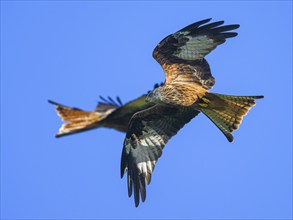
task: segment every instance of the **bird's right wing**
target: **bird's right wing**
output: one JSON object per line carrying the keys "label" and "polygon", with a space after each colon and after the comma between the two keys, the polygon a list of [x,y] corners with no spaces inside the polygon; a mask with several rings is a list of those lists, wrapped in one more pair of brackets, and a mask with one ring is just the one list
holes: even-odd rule
{"label": "bird's right wing", "polygon": [[214,85],[215,81],[210,71],[209,64],[205,61],[204,57],[217,47],[218,45],[222,44],[229,38],[237,36],[237,33],[231,31],[238,28],[238,24],[222,26],[225,21],[220,21],[211,23],[207,23],[212,19],[208,19],[196,22],[164,38],[155,48],[153,52],[153,56],[162,67],[164,70],[167,84],[171,83],[176,79],[181,82],[184,81],[192,81],[201,85],[208,90]]}

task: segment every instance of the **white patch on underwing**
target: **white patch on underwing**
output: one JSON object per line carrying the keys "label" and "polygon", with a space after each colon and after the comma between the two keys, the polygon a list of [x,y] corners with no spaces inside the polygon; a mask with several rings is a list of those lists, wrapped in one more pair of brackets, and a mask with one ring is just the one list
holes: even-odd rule
{"label": "white patch on underwing", "polygon": [[160,146],[165,145],[165,144],[162,137],[155,131],[155,130],[151,129],[147,132],[143,131],[143,136],[145,136],[145,138],[149,146]]}
{"label": "white patch on underwing", "polygon": [[147,176],[151,175],[154,169],[156,163],[155,159],[154,161],[149,161],[137,163],[137,167],[139,171],[139,174],[142,174],[146,179],[147,180],[150,178]]}
{"label": "white patch on underwing", "polygon": [[141,139],[140,141],[140,145],[143,146],[148,147],[146,146],[150,146],[149,145],[146,141],[145,139]]}

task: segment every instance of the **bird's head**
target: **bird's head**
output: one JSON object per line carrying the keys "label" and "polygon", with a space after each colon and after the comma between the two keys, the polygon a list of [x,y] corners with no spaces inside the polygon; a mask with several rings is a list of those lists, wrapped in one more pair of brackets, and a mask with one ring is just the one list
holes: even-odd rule
{"label": "bird's head", "polygon": [[161,88],[159,87],[150,92],[148,94],[145,101],[147,102],[151,102],[156,103],[161,101]]}

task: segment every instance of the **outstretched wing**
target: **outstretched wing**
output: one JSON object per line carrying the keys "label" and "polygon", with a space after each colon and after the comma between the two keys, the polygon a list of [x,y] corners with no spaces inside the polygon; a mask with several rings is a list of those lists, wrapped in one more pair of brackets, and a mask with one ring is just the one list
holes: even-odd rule
{"label": "outstretched wing", "polygon": [[63,123],[58,132],[55,136],[58,137],[62,137],[67,135],[74,134],[93,129],[101,126],[100,122],[113,112],[113,111],[119,107],[105,103],[101,104],[100,103],[94,111],[87,111],[77,108],[68,107],[50,100],[47,102],[56,106],[56,111],[58,115],[64,123]]}
{"label": "outstretched wing", "polygon": [[178,108],[155,105],[143,111],[136,113],[131,119],[124,143],[121,161],[121,179],[126,171],[127,173],[128,192],[129,198],[132,194],[132,190],[134,190],[134,197],[136,208],[139,204],[140,196],[141,194],[141,200],[144,202],[146,198],[146,184],[149,184],[151,180],[151,176],[157,161],[161,155],[164,147],[168,140],[173,136],[187,123],[199,113],[199,111],[185,108]]}
{"label": "outstretched wing", "polygon": [[238,34],[234,32],[228,32],[238,28],[239,24],[231,25],[221,26],[225,21],[221,21],[207,24],[211,19],[206,19],[192,24],[182,29],[175,33],[168,36],[157,45],[153,52],[153,56],[163,68],[166,76],[166,83],[170,83],[175,80],[180,81],[186,81],[190,82],[192,80],[202,85],[204,88],[209,89],[213,86],[215,82],[210,70],[208,63],[203,58],[219,45],[225,42],[227,38],[235,37]]}
{"label": "outstretched wing", "polygon": [[[56,137],[60,137],[85,131],[93,129],[100,127],[104,127],[113,128],[122,132],[126,132],[129,122],[133,114],[144,109],[148,108],[154,104],[144,102],[147,95],[142,95],[142,96],[129,102],[124,105],[119,97],[112,99],[111,97],[105,98],[100,96],[101,101],[99,101],[94,111],[86,111],[78,108],[68,107],[50,100],[48,102],[56,106],[57,113],[60,117],[64,123],[63,124],[56,135]],[[159,86],[159,84],[155,84],[154,87],[155,88]]]}

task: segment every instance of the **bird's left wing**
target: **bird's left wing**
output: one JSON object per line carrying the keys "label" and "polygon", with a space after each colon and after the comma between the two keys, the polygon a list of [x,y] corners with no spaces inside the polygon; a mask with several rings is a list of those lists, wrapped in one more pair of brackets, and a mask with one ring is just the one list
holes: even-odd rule
{"label": "bird's left wing", "polygon": [[[155,104],[145,102],[146,94],[124,104],[123,104],[120,98],[116,96],[116,99],[109,97],[105,98],[101,96],[97,106],[93,111],[85,111],[81,109],[77,108],[68,107],[50,100],[48,100],[49,103],[55,105],[57,113],[60,117],[64,123],[61,127],[55,137],[60,137],[85,131],[101,127],[113,128],[120,131],[125,132],[127,131],[128,124],[133,114],[144,109],[147,109]],[[157,88],[160,84],[155,84],[153,88]]]}
{"label": "bird's left wing", "polygon": [[50,100],[48,100],[49,103],[55,105],[56,107],[56,111],[58,115],[62,120],[64,122],[59,130],[59,132],[54,136],[59,137],[61,137],[89,130],[96,128],[100,126],[99,123],[116,109],[120,106],[108,105],[104,103],[98,105],[99,109],[97,107],[95,111],[86,111],[78,108],[74,108],[63,105]]}
{"label": "bird's left wing", "polygon": [[136,208],[139,204],[140,196],[142,201],[144,202],[146,197],[146,184],[149,184],[151,180],[151,176],[157,161],[161,155],[164,147],[168,140],[173,136],[187,123],[199,113],[199,111],[181,107],[177,108],[173,107],[168,107],[160,105],[156,105],[137,113],[132,118],[129,125],[124,144],[121,161],[121,179],[126,171],[127,173],[128,192],[129,198],[132,194],[132,190],[134,190],[134,197]]}

